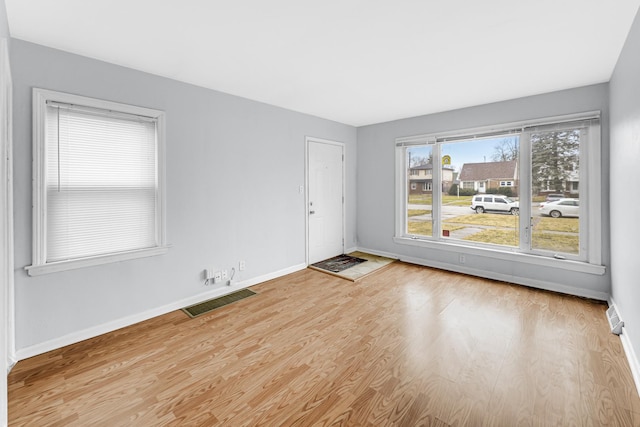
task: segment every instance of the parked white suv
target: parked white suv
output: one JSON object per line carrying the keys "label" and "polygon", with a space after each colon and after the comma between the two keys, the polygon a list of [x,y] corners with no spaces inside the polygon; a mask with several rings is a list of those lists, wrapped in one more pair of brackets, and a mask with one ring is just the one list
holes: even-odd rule
{"label": "parked white suv", "polygon": [[471,209],[477,213],[492,212],[497,212],[510,213],[513,215],[519,215],[519,202],[513,200],[506,196],[502,195],[482,194],[484,195],[475,195],[472,199]]}

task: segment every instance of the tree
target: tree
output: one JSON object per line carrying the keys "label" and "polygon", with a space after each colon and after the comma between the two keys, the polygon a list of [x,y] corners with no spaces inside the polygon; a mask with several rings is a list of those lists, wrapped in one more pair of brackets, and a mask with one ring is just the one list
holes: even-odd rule
{"label": "tree", "polygon": [[429,155],[425,157],[415,156],[411,156],[409,157],[410,163],[410,167],[424,166],[425,165],[432,163],[432,153],[429,153]]}
{"label": "tree", "polygon": [[532,183],[534,192],[550,189],[556,192],[564,192],[566,181],[577,175],[579,166],[580,129],[565,131],[555,131],[539,133],[532,133],[531,138],[532,160]]}
{"label": "tree", "polygon": [[492,156],[492,160],[498,162],[504,162],[508,161],[517,160],[519,147],[516,138],[502,138],[494,147],[494,153]]}

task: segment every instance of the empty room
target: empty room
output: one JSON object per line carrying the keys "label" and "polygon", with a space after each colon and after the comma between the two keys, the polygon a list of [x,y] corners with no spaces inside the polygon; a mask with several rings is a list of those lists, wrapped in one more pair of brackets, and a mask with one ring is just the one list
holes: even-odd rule
{"label": "empty room", "polygon": [[0,0],[0,367],[0,425],[15,426],[640,426],[640,265],[631,246],[640,233],[634,176],[640,157],[640,0],[539,2],[487,1],[329,1]]}

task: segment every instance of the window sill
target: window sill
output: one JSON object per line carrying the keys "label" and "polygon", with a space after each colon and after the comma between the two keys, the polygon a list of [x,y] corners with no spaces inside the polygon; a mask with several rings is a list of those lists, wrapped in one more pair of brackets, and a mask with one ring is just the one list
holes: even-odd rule
{"label": "window sill", "polygon": [[597,275],[604,275],[606,271],[606,266],[598,265],[580,261],[558,259],[539,255],[519,253],[496,249],[472,247],[448,242],[423,240],[406,237],[393,237],[395,243],[399,244],[422,247],[461,254],[498,259],[508,261],[523,263],[572,271]]}
{"label": "window sill", "polygon": [[43,264],[35,264],[24,268],[30,276],[37,276],[57,272],[88,267],[129,260],[160,255],[167,253],[170,248],[167,246],[153,248],[126,252],[115,254],[107,255],[63,261],[54,262]]}

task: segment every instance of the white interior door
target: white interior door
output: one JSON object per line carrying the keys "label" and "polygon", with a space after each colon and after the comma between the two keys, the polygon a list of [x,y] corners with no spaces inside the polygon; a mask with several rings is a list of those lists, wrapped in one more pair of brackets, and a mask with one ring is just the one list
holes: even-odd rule
{"label": "white interior door", "polygon": [[307,138],[308,150],[307,168],[308,178],[307,202],[308,228],[308,263],[312,264],[343,253],[344,249],[344,158],[344,148],[343,144]]}

